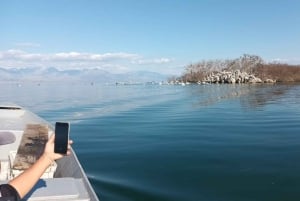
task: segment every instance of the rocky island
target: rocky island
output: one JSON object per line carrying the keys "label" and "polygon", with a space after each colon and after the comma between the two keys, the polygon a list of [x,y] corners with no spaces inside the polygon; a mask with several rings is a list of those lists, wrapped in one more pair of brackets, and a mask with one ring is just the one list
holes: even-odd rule
{"label": "rocky island", "polygon": [[266,63],[261,57],[254,55],[245,54],[237,59],[225,60],[213,60],[203,61],[193,64],[187,66],[183,75],[177,78],[173,78],[169,80],[169,82],[176,83],[196,83],[200,84],[211,83],[226,83],[231,84],[240,83],[264,83],[287,82],[300,82],[300,65],[292,65],[277,63]]}
{"label": "rocky island", "polygon": [[[227,71],[217,72],[213,72],[204,78],[201,82],[202,83],[227,83],[231,84],[238,83],[260,83],[264,82],[259,78],[252,74],[248,74],[247,72],[242,72],[239,70],[235,70],[237,71]],[[263,81],[266,82],[271,83],[275,83],[276,81],[277,80],[267,79]]]}

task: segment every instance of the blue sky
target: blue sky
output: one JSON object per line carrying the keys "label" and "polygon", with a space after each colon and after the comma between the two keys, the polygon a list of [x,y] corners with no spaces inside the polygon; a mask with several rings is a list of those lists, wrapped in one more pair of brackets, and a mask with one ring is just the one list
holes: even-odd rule
{"label": "blue sky", "polygon": [[300,63],[300,1],[294,0],[247,0],[180,0],[88,0],[46,0],[42,1],[26,0],[21,1],[9,0],[1,0],[0,5],[0,67],[10,68],[15,67],[21,68],[28,67],[45,67],[54,66],[60,68],[97,68],[114,72],[122,72],[140,70],[147,70],[170,74],[180,74],[188,64],[206,59],[228,59],[236,58],[245,53],[260,55],[265,61],[277,60],[293,64]]}

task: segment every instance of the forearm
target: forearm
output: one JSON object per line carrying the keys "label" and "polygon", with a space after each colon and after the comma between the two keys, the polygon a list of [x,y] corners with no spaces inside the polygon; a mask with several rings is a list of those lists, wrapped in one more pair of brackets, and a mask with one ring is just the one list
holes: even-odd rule
{"label": "forearm", "polygon": [[51,165],[52,161],[46,154],[43,154],[38,161],[34,164],[28,169],[18,176],[9,182],[9,184],[13,186],[18,192],[21,198],[23,198],[32,188],[43,174],[47,168]]}

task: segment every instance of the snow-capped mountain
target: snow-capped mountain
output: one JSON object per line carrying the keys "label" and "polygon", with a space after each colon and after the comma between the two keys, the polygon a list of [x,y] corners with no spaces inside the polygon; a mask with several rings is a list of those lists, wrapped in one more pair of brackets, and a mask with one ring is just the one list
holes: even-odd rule
{"label": "snow-capped mountain", "polygon": [[99,83],[104,83],[127,82],[141,82],[162,81],[166,80],[169,76],[154,72],[143,71],[139,71],[123,73],[112,73],[99,69],[73,69],[61,70],[54,67],[50,67],[48,68],[0,68],[0,81],[67,81],[83,81]]}

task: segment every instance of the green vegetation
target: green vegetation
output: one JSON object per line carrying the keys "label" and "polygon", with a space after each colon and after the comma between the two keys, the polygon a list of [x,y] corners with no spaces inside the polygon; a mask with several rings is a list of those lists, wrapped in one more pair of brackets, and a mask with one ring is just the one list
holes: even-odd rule
{"label": "green vegetation", "polygon": [[[245,83],[247,82],[242,82],[237,78],[237,74],[241,75],[242,74],[247,77],[252,77],[263,82],[300,82],[300,65],[292,65],[277,63],[266,63],[260,56],[254,55],[245,54],[240,57],[236,59],[220,60],[213,60],[203,61],[193,64],[187,66],[183,75],[176,79],[176,81],[185,82],[197,83],[201,82],[226,83]],[[235,75],[232,82],[225,82],[222,80],[213,81],[217,74],[220,76],[224,76],[224,73],[230,76]]]}

